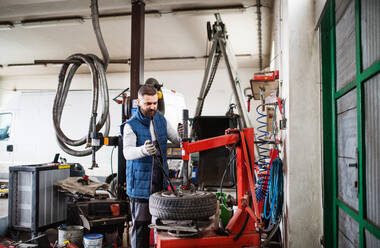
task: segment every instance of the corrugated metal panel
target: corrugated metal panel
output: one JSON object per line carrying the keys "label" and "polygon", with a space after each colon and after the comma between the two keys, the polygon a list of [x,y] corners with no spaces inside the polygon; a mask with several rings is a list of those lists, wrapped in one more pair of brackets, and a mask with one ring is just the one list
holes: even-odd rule
{"label": "corrugated metal panel", "polygon": [[355,1],[345,0],[336,1],[336,60],[337,82],[336,89],[338,90],[342,88],[349,83],[355,79],[356,71],[356,67],[355,30]]}
{"label": "corrugated metal panel", "polygon": [[20,172],[17,176],[17,188],[16,205],[17,203],[16,212],[16,220],[15,224],[19,226],[25,227],[29,227],[31,225],[32,221],[32,206],[32,177],[31,173],[25,172]]}
{"label": "corrugated metal panel", "polygon": [[365,230],[365,236],[366,244],[366,248],[379,248],[380,246],[380,240],[378,239],[374,236],[367,230]]}
{"label": "corrugated metal panel", "polygon": [[338,247],[341,248],[355,248],[359,247],[359,226],[357,222],[353,219],[345,212],[341,209],[339,209],[339,214],[338,235]]}
{"label": "corrugated metal panel", "polygon": [[366,191],[367,203],[367,218],[373,223],[380,227],[380,74],[377,74],[376,76],[366,82],[364,87],[365,91],[365,139],[366,161]]}
{"label": "corrugated metal panel", "polygon": [[348,166],[348,165],[357,161],[356,155],[357,143],[357,112],[356,89],[351,91],[337,100],[337,111],[338,115],[337,119],[338,149],[338,198],[357,211],[358,209],[358,189],[355,183],[358,179],[358,172],[357,168]]}
{"label": "corrugated metal panel", "polygon": [[40,211],[38,216],[39,220],[38,225],[40,227],[65,220],[66,216],[65,206],[66,208],[65,199],[54,187],[54,184],[58,181],[69,177],[69,169],[63,169],[61,170],[53,170],[41,171],[39,174],[39,185],[40,183],[39,192],[39,209]]}
{"label": "corrugated metal panel", "polygon": [[362,50],[362,54],[363,64],[364,70],[370,66],[375,62],[380,59],[380,14],[379,16],[380,10],[380,0],[361,0],[361,28]]}

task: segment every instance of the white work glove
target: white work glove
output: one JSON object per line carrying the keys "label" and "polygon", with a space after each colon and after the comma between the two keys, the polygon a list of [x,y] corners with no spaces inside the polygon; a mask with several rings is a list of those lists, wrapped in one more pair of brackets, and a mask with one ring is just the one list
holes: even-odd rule
{"label": "white work glove", "polygon": [[183,124],[179,123],[178,122],[177,130],[178,136],[181,138],[183,138],[184,133],[184,129]]}
{"label": "white work glove", "polygon": [[149,140],[146,140],[143,146],[144,153],[147,155],[151,156],[155,154],[156,154],[157,150],[153,143]]}

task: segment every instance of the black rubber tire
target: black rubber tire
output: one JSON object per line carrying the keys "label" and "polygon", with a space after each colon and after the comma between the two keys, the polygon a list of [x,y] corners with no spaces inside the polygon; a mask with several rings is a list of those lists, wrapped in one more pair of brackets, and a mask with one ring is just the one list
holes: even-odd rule
{"label": "black rubber tire", "polygon": [[149,203],[149,208],[151,215],[163,220],[195,220],[204,219],[214,215],[216,211],[217,205],[217,200],[215,195],[211,193],[207,192],[200,191],[193,193],[185,193],[181,196],[175,196],[172,192],[168,191],[158,192],[150,196]]}

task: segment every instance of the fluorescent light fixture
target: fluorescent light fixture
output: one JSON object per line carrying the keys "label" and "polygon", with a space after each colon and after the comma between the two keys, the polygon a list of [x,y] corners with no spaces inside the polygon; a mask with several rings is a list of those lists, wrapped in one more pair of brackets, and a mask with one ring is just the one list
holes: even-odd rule
{"label": "fluorescent light fixture", "polygon": [[13,29],[14,27],[13,23],[9,22],[0,22],[0,31],[9,30]]}
{"label": "fluorescent light fixture", "polygon": [[237,5],[217,6],[202,7],[188,8],[181,8],[173,9],[171,12],[175,15],[181,14],[182,15],[195,15],[193,16],[200,15],[204,15],[213,14],[217,12],[220,13],[238,12],[242,12],[246,10],[247,9],[243,6],[245,5]]}
{"label": "fluorescent light fixture", "polygon": [[54,18],[44,19],[40,19],[26,20],[21,22],[22,27],[25,28],[33,28],[46,27],[65,26],[70,25],[81,24],[85,22],[84,18],[77,16],[73,16],[75,17]]}
{"label": "fluorescent light fixture", "polygon": [[[111,20],[121,20],[126,19],[131,17],[131,12],[117,12],[119,13],[114,13],[100,14],[99,17],[100,19]],[[146,11],[145,12],[145,17],[161,17],[162,15],[160,11],[156,10],[148,10]]]}

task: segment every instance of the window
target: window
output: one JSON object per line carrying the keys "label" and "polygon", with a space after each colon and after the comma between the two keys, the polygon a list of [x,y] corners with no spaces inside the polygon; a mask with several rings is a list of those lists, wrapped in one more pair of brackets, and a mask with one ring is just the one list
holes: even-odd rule
{"label": "window", "polygon": [[0,141],[9,139],[10,135],[10,130],[12,119],[12,113],[0,113]]}

